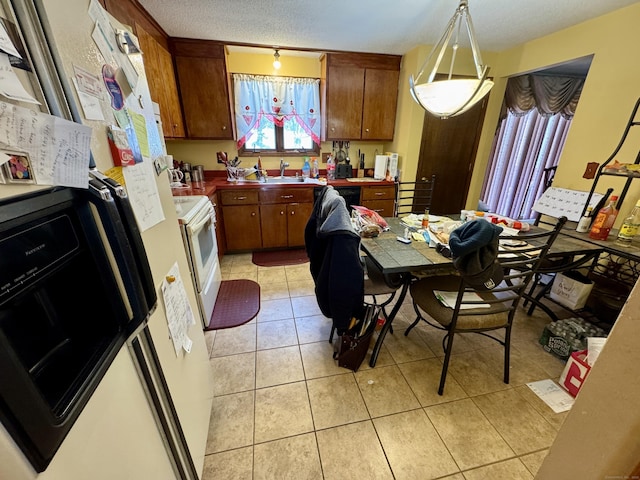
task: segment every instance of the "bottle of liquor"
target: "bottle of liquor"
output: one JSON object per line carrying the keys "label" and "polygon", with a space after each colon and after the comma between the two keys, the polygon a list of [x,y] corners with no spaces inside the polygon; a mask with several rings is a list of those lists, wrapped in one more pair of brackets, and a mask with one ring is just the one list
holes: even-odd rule
{"label": "bottle of liquor", "polygon": [[597,215],[592,225],[589,233],[589,237],[596,240],[606,240],[614,223],[618,213],[616,207],[616,203],[618,199],[618,196],[611,196],[609,200],[609,204],[598,211]]}
{"label": "bottle of liquor", "polygon": [[591,224],[593,207],[589,206],[586,210],[584,214],[581,218],[577,226],[576,231],[580,233],[584,233],[588,232]]}
{"label": "bottle of liquor", "polygon": [[631,245],[633,237],[637,235],[640,225],[640,200],[638,200],[631,213],[628,217],[626,217],[619,231],[616,241],[616,243],[623,246],[627,246]]}

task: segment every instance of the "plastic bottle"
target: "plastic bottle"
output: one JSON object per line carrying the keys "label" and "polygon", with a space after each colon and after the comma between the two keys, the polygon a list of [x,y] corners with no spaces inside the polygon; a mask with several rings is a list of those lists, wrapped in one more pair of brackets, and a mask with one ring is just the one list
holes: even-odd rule
{"label": "plastic bottle", "polygon": [[427,207],[424,212],[421,225],[423,229],[424,229],[428,228],[429,224],[429,208]]}
{"label": "plastic bottle", "polygon": [[593,207],[589,206],[580,220],[577,226],[576,231],[580,233],[584,233],[588,232],[591,224]]}
{"label": "plastic bottle", "polygon": [[638,200],[631,213],[628,217],[626,217],[619,231],[616,241],[617,244],[624,246],[630,246],[636,234],[637,236],[640,225],[640,200]]}
{"label": "plastic bottle", "polygon": [[302,176],[304,179],[309,178],[311,169],[311,167],[309,163],[309,157],[304,157],[304,163],[302,169]]}
{"label": "plastic bottle", "polygon": [[335,163],[333,157],[334,156],[330,154],[327,160],[326,168],[327,172],[327,177],[328,181],[335,180]]}
{"label": "plastic bottle", "polygon": [[598,211],[597,215],[592,225],[589,233],[589,237],[596,240],[606,240],[618,214],[618,210],[616,208],[616,203],[618,199],[618,196],[611,196],[609,200],[609,204]]}
{"label": "plastic bottle", "polygon": [[312,160],[311,173],[311,177],[315,179],[319,179],[319,172],[318,161],[316,157],[313,157]]}

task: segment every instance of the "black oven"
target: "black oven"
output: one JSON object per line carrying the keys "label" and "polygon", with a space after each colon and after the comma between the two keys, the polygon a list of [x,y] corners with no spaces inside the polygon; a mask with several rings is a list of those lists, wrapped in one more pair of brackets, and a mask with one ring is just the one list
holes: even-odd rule
{"label": "black oven", "polygon": [[105,184],[93,179],[89,190],[53,189],[0,201],[0,421],[38,472],[45,469],[127,338],[143,327],[156,301],[150,270],[130,208],[113,196]]}

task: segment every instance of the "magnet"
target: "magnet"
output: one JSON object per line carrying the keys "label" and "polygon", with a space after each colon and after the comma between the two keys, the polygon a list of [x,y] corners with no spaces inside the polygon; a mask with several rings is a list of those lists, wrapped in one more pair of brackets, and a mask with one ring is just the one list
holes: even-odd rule
{"label": "magnet", "polygon": [[110,64],[104,64],[102,70],[103,80],[111,99],[111,105],[114,110],[121,110],[124,106],[124,98],[121,87],[119,85],[116,80],[116,70]]}

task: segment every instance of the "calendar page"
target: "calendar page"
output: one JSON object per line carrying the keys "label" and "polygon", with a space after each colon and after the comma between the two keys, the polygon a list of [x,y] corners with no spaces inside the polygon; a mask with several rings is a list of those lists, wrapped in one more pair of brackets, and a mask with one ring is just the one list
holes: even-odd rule
{"label": "calendar page", "polygon": [[[588,198],[589,192],[572,190],[554,187],[549,187],[533,206],[533,210],[539,213],[557,218],[561,216],[566,216],[569,221],[579,222],[583,209]],[[594,192],[589,202],[589,206],[594,207],[604,195]]]}

